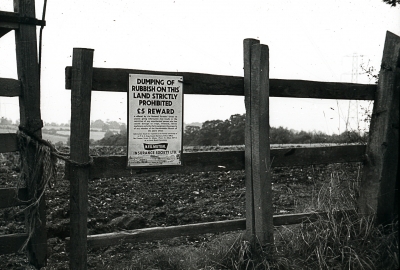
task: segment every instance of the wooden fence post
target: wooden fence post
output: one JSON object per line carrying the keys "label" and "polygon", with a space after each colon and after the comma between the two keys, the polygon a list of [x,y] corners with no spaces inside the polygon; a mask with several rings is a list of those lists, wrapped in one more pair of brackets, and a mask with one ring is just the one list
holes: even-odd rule
{"label": "wooden fence post", "polygon": [[[41,138],[42,134],[40,129],[44,126],[41,119],[40,100],[40,78],[37,51],[36,25],[20,24],[19,28],[15,30],[16,51],[18,78],[21,84],[21,94],[19,98],[20,114],[20,125],[30,132]],[[28,255],[30,264],[38,268],[45,266],[47,258],[46,212],[45,195],[43,195],[40,200],[38,210],[40,217],[40,226],[34,228],[33,234],[27,246]],[[14,10],[21,17],[28,17],[35,18],[35,1],[23,0],[14,0]],[[35,164],[35,151],[34,147],[29,147],[27,154],[27,160],[29,169],[32,173],[34,169],[32,164]],[[28,194],[29,198],[33,197],[35,193],[40,194],[43,190],[36,190],[38,187],[38,183],[32,183],[28,188]],[[37,178],[40,182],[42,171]],[[27,216],[27,223],[29,218]]]}
{"label": "wooden fence post", "polygon": [[[71,159],[76,162],[81,163],[85,163],[89,162],[90,115],[93,65],[93,49],[73,48],[73,55],[71,93],[71,135],[70,143]],[[70,269],[87,269],[87,225],[88,203],[88,190],[89,166],[81,167],[72,165],[70,175]]]}
{"label": "wooden fence post", "polygon": [[398,214],[396,196],[398,196],[398,184],[399,180],[398,167],[399,127],[399,102],[400,80],[400,37],[399,37],[387,31],[380,72],[377,91],[375,97],[374,106],[371,118],[369,138],[366,153],[365,167],[364,165],[360,192],[360,196],[358,201],[359,209],[362,214],[376,214],[378,224],[387,224],[393,221],[394,217]]}
{"label": "wooden fence post", "polygon": [[257,40],[247,38],[244,42],[244,82],[246,114],[245,137],[245,155],[246,187],[246,233],[252,242],[258,241],[259,245],[273,245],[273,218],[272,195],[270,167],[269,120],[269,51],[268,46],[259,44]]}

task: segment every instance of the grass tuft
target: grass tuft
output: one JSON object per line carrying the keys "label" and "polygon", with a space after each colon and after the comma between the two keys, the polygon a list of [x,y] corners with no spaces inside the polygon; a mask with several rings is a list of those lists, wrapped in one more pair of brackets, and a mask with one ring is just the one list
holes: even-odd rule
{"label": "grass tuft", "polygon": [[234,270],[257,269],[399,269],[398,220],[387,226],[376,226],[374,216],[363,216],[349,211],[339,215],[336,210],[354,209],[358,193],[359,177],[353,179],[338,165],[333,167],[332,173],[320,190],[314,194],[312,201],[304,211],[328,211],[327,217],[321,217],[315,222],[295,225],[276,227],[275,234],[274,247],[259,247],[254,250],[246,239],[239,233],[228,233],[217,236],[211,241],[197,246],[161,247],[151,252],[135,258],[130,267],[125,269],[162,269],[169,270],[194,269],[211,270],[230,269]]}

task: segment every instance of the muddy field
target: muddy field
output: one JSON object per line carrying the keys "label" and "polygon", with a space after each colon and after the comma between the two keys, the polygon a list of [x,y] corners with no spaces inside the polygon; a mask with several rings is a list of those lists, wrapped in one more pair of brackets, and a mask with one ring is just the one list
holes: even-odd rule
{"label": "muddy field", "polygon": [[[170,226],[213,221],[245,218],[245,182],[244,171],[226,171],[224,172],[199,172],[183,174],[144,175],[127,178],[112,178],[92,180],[89,183],[89,205],[88,234],[95,234],[160,226]],[[358,179],[360,164],[336,164],[289,168],[275,168],[273,172],[274,210],[276,214],[303,212],[315,208],[318,203],[318,195],[323,185],[352,186]],[[55,188],[47,190],[47,205],[48,249],[49,256],[47,269],[68,269],[68,252],[65,245],[65,239],[69,234],[69,182],[63,178],[63,164],[60,162],[58,177]],[[160,246],[197,245],[211,240],[217,236],[208,234],[194,237],[182,237],[169,240],[113,246],[89,251],[88,265],[90,269],[115,269],[113,265],[129,264],[133,258],[145,250],[149,251]],[[0,159],[0,188],[15,186],[19,175],[18,157],[14,154],[1,154]],[[0,209],[0,234],[20,233],[24,231],[23,214],[18,214],[21,208]],[[0,269],[30,269],[26,261],[26,256],[22,253],[18,254],[0,256]],[[118,148],[92,148],[92,155],[120,154],[125,150]]]}

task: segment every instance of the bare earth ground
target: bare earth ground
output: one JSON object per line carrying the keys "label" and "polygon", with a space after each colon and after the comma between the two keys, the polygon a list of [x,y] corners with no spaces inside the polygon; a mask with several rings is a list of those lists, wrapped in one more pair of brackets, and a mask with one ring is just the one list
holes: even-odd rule
{"label": "bare earth ground", "polygon": [[[213,221],[245,218],[245,186],[244,171],[226,171],[224,172],[197,172],[186,174],[145,175],[126,178],[113,178],[90,180],[89,185],[89,209],[88,234],[96,234],[160,226],[170,226]],[[276,214],[303,212],[315,204],[318,193],[322,186],[327,184],[348,185],[354,184],[358,179],[360,164],[336,164],[289,168],[274,168],[273,173],[274,208]],[[58,178],[54,189],[49,189],[46,194],[47,198],[48,251],[49,255],[47,269],[68,269],[68,252],[65,245],[65,239],[69,234],[69,181],[62,179],[64,165],[60,162]],[[195,246],[213,239],[215,235],[206,234],[193,237],[183,237],[167,240],[108,247],[88,251],[88,269],[116,269],[112,266],[126,262],[127,267],[134,256],[161,246],[177,246],[188,245]],[[0,155],[0,188],[15,186],[18,178],[18,157],[12,153]],[[24,233],[23,214],[17,214],[21,208],[0,209],[0,234]],[[22,251],[20,254],[0,255],[0,269],[30,269],[25,255]],[[121,148],[97,148],[92,150],[93,155],[122,154],[125,150]]]}

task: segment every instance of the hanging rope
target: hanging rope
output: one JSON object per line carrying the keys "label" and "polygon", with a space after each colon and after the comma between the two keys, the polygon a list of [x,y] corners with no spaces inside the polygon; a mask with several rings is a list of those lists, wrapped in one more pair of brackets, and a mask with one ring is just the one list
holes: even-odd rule
{"label": "hanging rope", "polygon": [[20,212],[27,211],[27,225],[28,237],[21,248],[21,251],[25,249],[36,228],[41,225],[39,209],[39,203],[44,194],[46,186],[50,188],[54,188],[57,175],[57,161],[60,159],[71,164],[76,167],[88,167],[94,162],[91,156],[88,162],[82,163],[71,160],[68,153],[59,152],[52,144],[47,141],[40,138],[26,130],[24,127],[20,126],[17,132],[18,144],[20,155],[20,162],[21,170],[19,183],[17,188],[24,185],[27,189],[29,193],[29,200],[24,202],[30,204]]}

